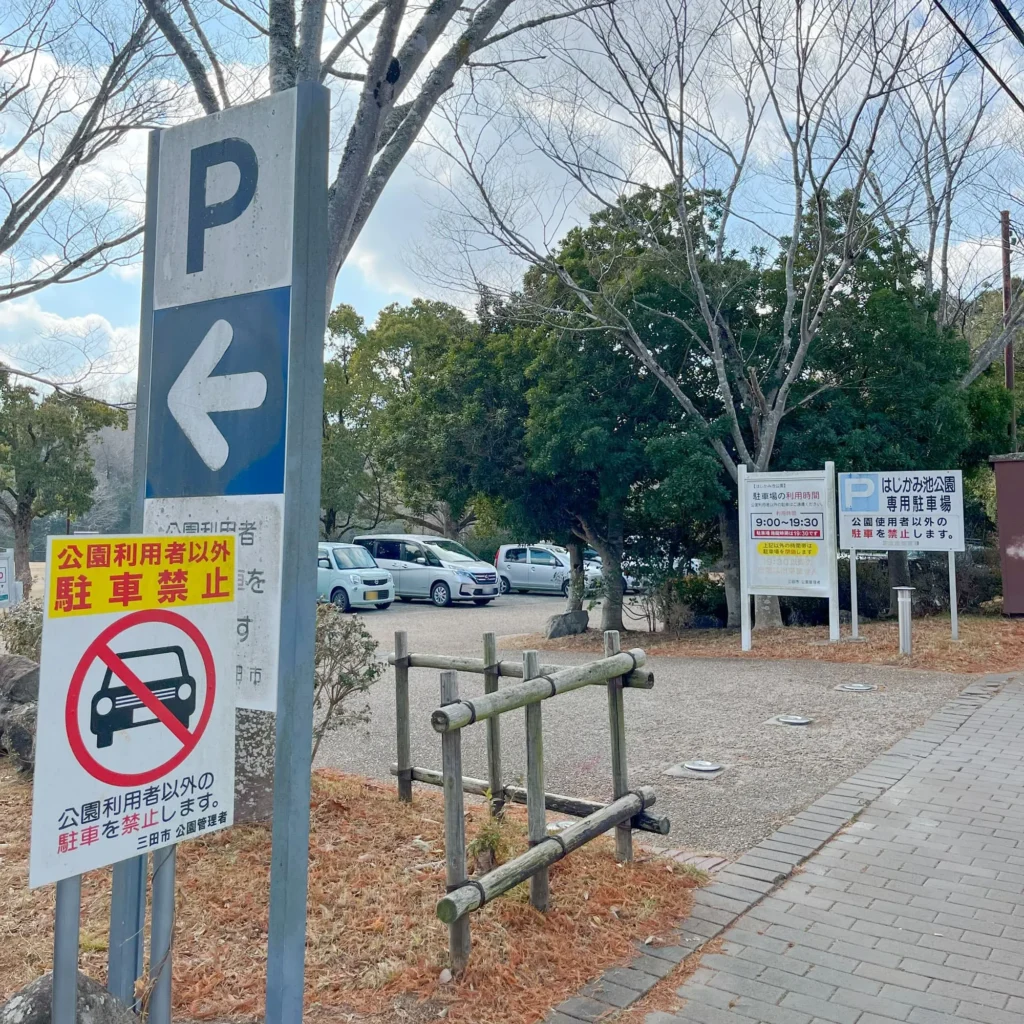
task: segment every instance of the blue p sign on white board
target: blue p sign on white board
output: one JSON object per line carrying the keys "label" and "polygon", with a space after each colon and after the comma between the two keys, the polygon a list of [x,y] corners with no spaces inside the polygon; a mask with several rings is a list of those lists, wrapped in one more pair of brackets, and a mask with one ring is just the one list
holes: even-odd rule
{"label": "blue p sign on white board", "polygon": [[877,511],[879,507],[879,474],[872,472],[867,473],[845,473],[839,475],[840,508],[844,512],[850,512],[854,511],[865,512]]}

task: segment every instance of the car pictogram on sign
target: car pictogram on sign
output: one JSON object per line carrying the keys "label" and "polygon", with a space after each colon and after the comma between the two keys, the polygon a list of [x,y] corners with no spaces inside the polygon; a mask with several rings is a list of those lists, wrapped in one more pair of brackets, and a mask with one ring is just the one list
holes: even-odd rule
{"label": "car pictogram on sign", "polygon": [[[177,645],[118,653],[117,658],[127,667],[131,668],[148,690],[186,730],[196,707],[196,683],[188,669],[183,649]],[[114,671],[108,665],[99,690],[91,699],[90,730],[96,738],[97,749],[112,746],[115,732],[157,723],[159,719],[144,703],[140,696],[127,685],[111,685],[116,678]]]}

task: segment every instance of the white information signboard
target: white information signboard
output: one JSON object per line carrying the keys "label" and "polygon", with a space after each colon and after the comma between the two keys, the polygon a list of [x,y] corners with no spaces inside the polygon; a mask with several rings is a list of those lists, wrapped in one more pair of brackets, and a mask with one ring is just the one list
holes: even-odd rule
{"label": "white information signboard", "polygon": [[6,609],[13,606],[16,602],[12,583],[14,576],[14,568],[13,549],[0,549],[0,610]]}
{"label": "white information signboard", "polygon": [[835,516],[834,465],[828,462],[824,470],[786,473],[749,473],[744,465],[739,468],[739,490],[742,646],[745,651],[751,649],[750,595],[810,596],[827,598],[830,603],[830,638],[839,639]]}
{"label": "white information signboard", "polygon": [[847,472],[839,475],[839,519],[840,547],[850,551],[851,610],[853,638],[859,638],[856,565],[857,551],[947,551],[948,555],[952,638],[958,640],[958,615],[954,552],[965,550],[965,536],[962,474],[960,470]]}
{"label": "white information signboard", "polygon": [[840,547],[851,550],[965,551],[962,472],[957,470],[852,473],[839,474],[839,525]]}
{"label": "white information signboard", "polygon": [[236,568],[234,535],[191,538],[131,536],[49,537],[30,856],[30,886],[41,886],[232,825],[234,785],[234,738],[233,637]]}

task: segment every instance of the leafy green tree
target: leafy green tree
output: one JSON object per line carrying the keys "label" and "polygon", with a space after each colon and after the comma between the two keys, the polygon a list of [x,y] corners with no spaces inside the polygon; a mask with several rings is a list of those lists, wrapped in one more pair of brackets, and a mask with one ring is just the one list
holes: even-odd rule
{"label": "leafy green tree", "polygon": [[32,589],[29,546],[32,522],[59,510],[70,516],[84,513],[90,508],[95,484],[89,440],[106,425],[126,426],[125,414],[76,393],[51,392],[41,399],[33,388],[12,384],[9,372],[0,371],[0,516],[13,531],[14,537],[16,577],[23,582],[26,598]]}
{"label": "leafy green tree", "polygon": [[367,343],[364,322],[349,305],[340,305],[329,315],[327,351],[324,367],[324,389],[321,480],[321,519],[323,535],[328,539],[338,539],[349,529],[373,529],[387,518],[392,500],[391,483],[382,466],[375,428],[375,412],[381,401],[379,383],[367,354]]}

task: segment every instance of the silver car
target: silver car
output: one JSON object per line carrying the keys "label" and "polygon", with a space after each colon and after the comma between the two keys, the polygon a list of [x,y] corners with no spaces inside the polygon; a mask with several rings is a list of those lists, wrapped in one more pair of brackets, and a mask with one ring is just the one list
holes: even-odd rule
{"label": "silver car", "polygon": [[[551,545],[502,545],[498,550],[495,561],[502,593],[506,594],[514,590],[523,593],[532,591],[568,595],[570,580],[569,552]],[[589,591],[600,583],[600,568],[590,563],[584,563],[585,585]]]}

